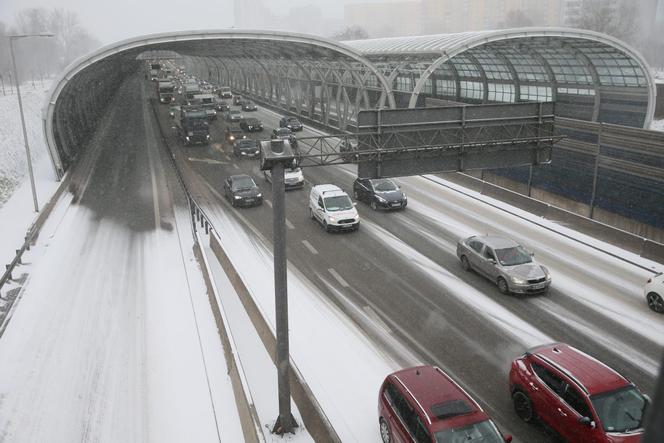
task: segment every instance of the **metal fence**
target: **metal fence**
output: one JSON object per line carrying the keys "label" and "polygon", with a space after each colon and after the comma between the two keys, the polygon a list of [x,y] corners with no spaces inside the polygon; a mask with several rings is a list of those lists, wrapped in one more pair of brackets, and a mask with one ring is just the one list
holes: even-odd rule
{"label": "metal fence", "polygon": [[[556,120],[556,133],[567,137],[557,144],[553,152],[551,163],[533,168],[528,194],[531,186],[587,205],[589,209],[588,216],[592,218],[597,208],[658,228],[664,228],[664,133],[660,132],[615,125],[562,118]],[[529,183],[530,168],[498,168],[491,172],[525,184]]]}

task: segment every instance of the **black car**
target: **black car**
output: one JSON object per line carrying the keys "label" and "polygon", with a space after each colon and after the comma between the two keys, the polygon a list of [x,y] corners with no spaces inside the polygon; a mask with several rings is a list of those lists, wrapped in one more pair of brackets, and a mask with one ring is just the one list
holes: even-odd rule
{"label": "black car", "polygon": [[245,174],[228,177],[224,183],[224,195],[231,202],[232,206],[254,206],[263,204],[262,194],[258,186],[251,177]]}
{"label": "black car", "polygon": [[227,126],[225,130],[225,138],[227,142],[233,144],[237,140],[246,138],[239,124],[233,123]]}
{"label": "black car", "polygon": [[242,129],[248,132],[262,132],[264,128],[263,123],[259,120],[255,118],[247,118],[240,122],[240,125]]}
{"label": "black car", "polygon": [[216,103],[215,108],[218,112],[222,112],[224,113],[228,111],[229,111],[230,107],[226,102],[220,99],[218,99]]}
{"label": "black car", "polygon": [[303,126],[301,122],[295,117],[284,117],[280,119],[279,126],[283,128],[287,128],[295,132],[295,131],[299,131],[303,130]]}
{"label": "black car", "polygon": [[258,157],[260,154],[260,142],[256,140],[244,138],[236,141],[233,146],[233,151],[234,155],[242,157]]}
{"label": "black car", "polygon": [[292,132],[289,128],[281,127],[273,129],[271,137],[273,139],[277,139],[288,140],[293,136]]}
{"label": "black car", "polygon": [[353,184],[353,193],[356,200],[361,200],[369,203],[373,210],[384,209],[404,209],[407,205],[407,197],[397,184],[390,179],[383,178],[379,179],[369,179],[357,178]]}
{"label": "black car", "polygon": [[243,101],[241,105],[241,109],[244,111],[256,111],[259,109],[258,108],[255,103],[251,102],[253,101],[246,100],[244,101]]}
{"label": "black car", "polygon": [[271,139],[288,140],[292,148],[296,150],[298,149],[297,139],[289,128],[281,127],[283,128],[274,128],[271,135]]}

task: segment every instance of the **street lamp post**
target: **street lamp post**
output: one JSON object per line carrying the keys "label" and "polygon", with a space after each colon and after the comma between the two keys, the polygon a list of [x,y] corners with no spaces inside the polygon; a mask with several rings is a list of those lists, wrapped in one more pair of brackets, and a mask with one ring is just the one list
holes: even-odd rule
{"label": "street lamp post", "polygon": [[8,36],[10,45],[10,55],[13,69],[17,92],[24,142],[27,158],[28,169],[31,185],[33,199],[35,212],[39,211],[37,196],[30,152],[26,126],[24,116],[21,96],[20,91],[20,83],[17,71],[14,53],[13,42],[18,39],[32,37],[53,37],[53,34],[43,33],[41,34],[27,35],[12,35]]}

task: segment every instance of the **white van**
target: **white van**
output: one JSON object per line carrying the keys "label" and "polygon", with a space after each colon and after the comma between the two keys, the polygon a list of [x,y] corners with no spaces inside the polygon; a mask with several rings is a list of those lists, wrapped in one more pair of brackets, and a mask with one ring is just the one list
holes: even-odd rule
{"label": "white van", "polygon": [[360,223],[359,215],[354,204],[349,196],[337,186],[330,184],[312,186],[309,198],[309,213],[311,218],[319,221],[328,232],[335,230],[358,230]]}

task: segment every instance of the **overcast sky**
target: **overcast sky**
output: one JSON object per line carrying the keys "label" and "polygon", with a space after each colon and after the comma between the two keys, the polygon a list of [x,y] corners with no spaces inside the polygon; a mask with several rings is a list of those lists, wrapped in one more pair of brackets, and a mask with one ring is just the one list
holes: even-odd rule
{"label": "overcast sky", "polygon": [[[14,22],[15,16],[20,9],[32,7],[63,8],[77,12],[82,25],[105,44],[135,36],[158,32],[182,30],[227,28],[233,26],[233,0],[205,0],[197,2],[189,0],[12,0],[0,0],[0,21],[10,24]],[[380,1],[372,0],[262,0],[278,15],[286,15],[291,8],[300,5],[314,4],[320,6],[324,17],[337,21],[343,18],[343,3]],[[285,29],[284,23],[280,23],[276,28]]]}

